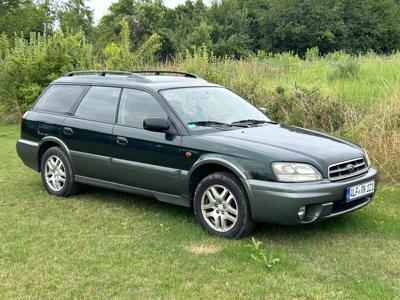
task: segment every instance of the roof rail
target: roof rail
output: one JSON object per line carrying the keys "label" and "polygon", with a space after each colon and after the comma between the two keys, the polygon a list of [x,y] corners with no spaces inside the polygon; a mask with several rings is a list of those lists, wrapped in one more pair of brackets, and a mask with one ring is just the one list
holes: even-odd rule
{"label": "roof rail", "polygon": [[103,70],[84,70],[82,71],[75,71],[64,74],[64,77],[72,77],[76,75],[82,75],[99,74],[99,76],[106,76],[107,74],[114,75],[125,75],[131,78],[133,78],[137,79],[141,81],[149,81],[145,77],[134,73],[135,72],[123,71]]}
{"label": "roof rail", "polygon": [[157,76],[161,75],[162,74],[170,74],[179,75],[183,75],[183,77],[200,79],[198,76],[190,73],[176,71],[158,70],[135,70],[130,72],[133,72],[131,73],[144,74],[153,74]]}

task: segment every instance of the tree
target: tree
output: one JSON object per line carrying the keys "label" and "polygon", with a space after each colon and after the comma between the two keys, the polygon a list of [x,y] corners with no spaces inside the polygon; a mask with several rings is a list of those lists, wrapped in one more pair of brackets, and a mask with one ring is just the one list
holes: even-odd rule
{"label": "tree", "polygon": [[380,53],[387,53],[400,48],[400,2],[396,0],[334,0],[330,1],[310,0],[266,0],[267,7],[260,21],[261,41],[260,45],[264,50],[274,52],[293,51],[303,56],[308,48],[318,47],[322,54],[342,49],[352,53],[366,52],[371,50]]}
{"label": "tree", "polygon": [[212,28],[212,32],[211,37],[214,44],[213,49],[214,53],[218,56],[223,56],[225,55],[237,57],[242,57],[247,55],[251,44],[251,39],[248,33],[249,31],[248,9],[246,4],[238,0],[225,0],[220,2],[214,2],[209,11],[209,23]]}
{"label": "tree", "polygon": [[54,10],[54,6],[50,0],[43,0],[35,2],[31,0],[10,0],[8,1],[0,1],[0,31],[10,37],[16,33],[24,37],[28,38],[31,32],[44,33],[48,33],[52,32],[54,20],[55,20]]}
{"label": "tree", "polygon": [[188,49],[205,44],[207,47],[211,47],[211,27],[208,23],[207,7],[201,0],[193,1],[188,0],[183,4],[178,6],[174,9],[167,9],[163,24],[164,28],[163,32],[166,40],[172,45],[170,55],[174,55],[178,53],[184,53]]}
{"label": "tree", "polygon": [[318,47],[323,54],[340,48],[339,42],[345,33],[346,28],[344,23],[340,16],[342,9],[341,3],[337,1],[304,0],[300,1],[292,0],[268,0],[268,8],[261,22],[261,30],[262,32],[261,45],[264,50],[274,52],[293,51],[303,55],[308,48]]}
{"label": "tree", "polygon": [[346,34],[341,42],[340,48],[354,53],[370,51],[371,50],[380,53],[390,53],[396,49],[400,49],[400,2],[395,0],[362,0],[354,1],[342,0],[342,8],[343,6],[342,16],[343,20],[346,25]]}
{"label": "tree", "polygon": [[102,48],[111,41],[117,42],[122,31],[121,22],[123,21],[127,21],[129,28],[131,41],[134,47],[138,46],[150,37],[153,33],[158,33],[160,28],[162,28],[163,16],[166,8],[163,5],[161,0],[119,0],[118,2],[114,3],[110,6],[109,13],[101,19],[97,30],[99,37],[97,44],[97,48]]}
{"label": "tree", "polygon": [[93,11],[85,5],[85,0],[67,0],[61,7],[57,14],[60,26],[61,31],[67,33],[75,33],[80,31],[84,32],[86,36],[91,36],[93,29]]}

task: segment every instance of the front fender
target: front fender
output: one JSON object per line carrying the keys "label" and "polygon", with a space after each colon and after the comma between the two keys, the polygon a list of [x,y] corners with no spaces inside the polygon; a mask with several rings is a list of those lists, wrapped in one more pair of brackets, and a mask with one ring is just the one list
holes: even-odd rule
{"label": "front fender", "polygon": [[249,181],[251,177],[250,173],[243,167],[245,165],[240,162],[244,159],[221,154],[206,154],[201,156],[200,156],[198,160],[193,164],[186,177],[186,184],[185,184],[188,188],[188,195],[189,193],[189,186],[191,177],[198,168],[207,164],[211,164],[223,166],[229,170],[237,176],[246,190],[247,195],[249,199],[253,197],[252,196]]}

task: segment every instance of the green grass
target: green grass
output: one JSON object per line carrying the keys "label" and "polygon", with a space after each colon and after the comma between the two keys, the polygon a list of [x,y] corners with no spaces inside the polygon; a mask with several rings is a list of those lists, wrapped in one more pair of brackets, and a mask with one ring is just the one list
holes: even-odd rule
{"label": "green grass", "polygon": [[[299,60],[292,64],[282,73],[274,73],[266,78],[264,85],[272,89],[282,85],[291,88],[297,85],[310,88],[317,88],[331,96],[348,101],[361,107],[370,107],[380,102],[385,99],[393,97],[399,90],[400,82],[400,54],[389,56],[369,55],[353,57],[349,60],[358,67],[353,76],[336,77],[332,77],[337,69],[339,64],[345,64],[346,60],[335,61],[329,58],[321,58],[316,61],[311,61]],[[278,63],[277,68],[281,67],[283,63]],[[264,63],[270,64],[269,59]]]}
{"label": "green grass", "polygon": [[251,238],[233,241],[211,237],[199,228],[192,213],[186,209],[165,204],[146,198],[93,188],[85,188],[79,195],[66,199],[49,196],[42,187],[39,175],[23,165],[15,153],[15,142],[18,137],[18,130],[16,125],[0,125],[0,298],[190,298],[217,299],[221,298],[316,299],[400,299],[400,189],[381,186],[374,202],[365,209],[328,222],[302,227],[291,227],[264,225],[259,226],[254,233],[254,238],[263,242],[267,259],[280,258],[270,269],[252,258],[253,251]]}

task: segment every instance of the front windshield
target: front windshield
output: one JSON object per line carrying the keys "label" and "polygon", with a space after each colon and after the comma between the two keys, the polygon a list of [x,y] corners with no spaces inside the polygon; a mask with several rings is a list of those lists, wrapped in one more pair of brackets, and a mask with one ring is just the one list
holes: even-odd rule
{"label": "front windshield", "polygon": [[196,122],[216,122],[229,124],[240,121],[247,120],[251,120],[270,121],[262,112],[240,97],[227,89],[218,87],[195,87],[193,88],[182,88],[165,90],[160,92],[161,94],[170,104],[189,128],[194,129]]}

